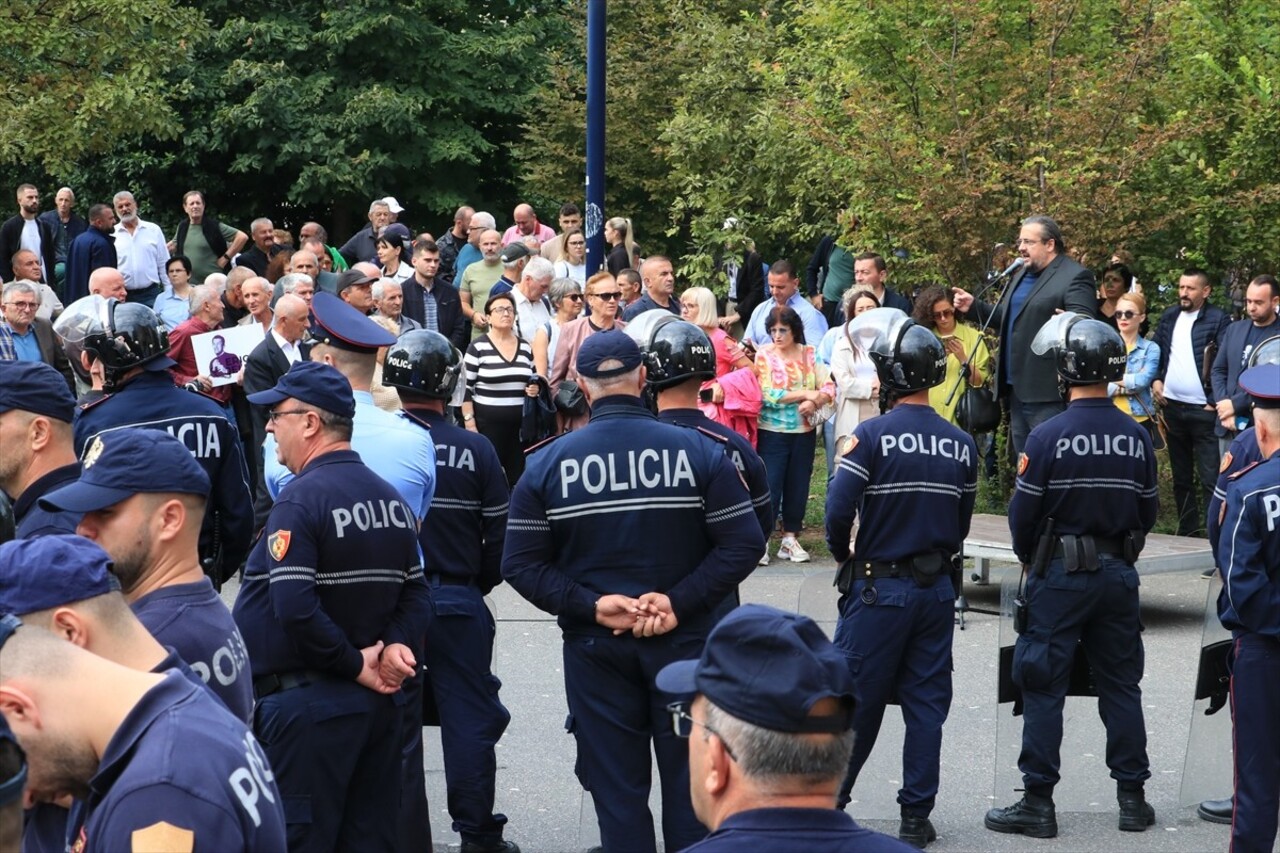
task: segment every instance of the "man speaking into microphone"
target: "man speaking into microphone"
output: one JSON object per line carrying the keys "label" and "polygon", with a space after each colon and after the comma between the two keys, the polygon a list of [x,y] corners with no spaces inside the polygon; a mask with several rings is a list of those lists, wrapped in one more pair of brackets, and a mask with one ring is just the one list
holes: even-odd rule
{"label": "man speaking into microphone", "polygon": [[1096,317],[1096,280],[1091,272],[1065,255],[1066,247],[1059,225],[1050,217],[1036,215],[1022,221],[1017,247],[1020,258],[1002,276],[1013,276],[997,303],[992,306],[960,288],[953,289],[955,309],[995,329],[1000,339],[995,381],[999,399],[1009,412],[1013,459],[1022,453],[1029,433],[1036,425],[1065,410],[1065,401],[1059,390],[1053,358],[1033,355],[1030,345],[1036,333],[1052,315],[1060,311],[1075,312],[1088,317]]}

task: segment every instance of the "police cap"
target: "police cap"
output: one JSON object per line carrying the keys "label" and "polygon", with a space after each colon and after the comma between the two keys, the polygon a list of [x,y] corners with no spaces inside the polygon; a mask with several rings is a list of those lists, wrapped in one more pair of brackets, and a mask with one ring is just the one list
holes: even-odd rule
{"label": "police cap", "polygon": [[117,504],[138,493],[165,493],[194,494],[207,498],[212,488],[209,477],[184,444],[166,431],[140,428],[126,428],[103,433],[93,438],[84,451],[80,479],[40,498],[39,505],[47,511],[92,512]]}
{"label": "police cap", "polygon": [[29,614],[92,598],[121,589],[118,579],[112,572],[112,562],[109,554],[93,541],[72,534],[59,534],[19,540],[0,546],[0,613]]}
{"label": "police cap", "polygon": [[[313,322],[310,332],[314,343],[324,344],[350,351],[369,354],[375,353],[380,347],[389,346],[395,343],[396,337],[335,295],[319,291],[313,295],[311,306]],[[364,281],[359,283],[370,283],[374,280],[357,271],[349,270],[341,274],[345,277],[353,273]],[[339,291],[351,285],[344,285],[340,277]]]}
{"label": "police cap", "polygon": [[355,412],[355,401],[349,381],[342,373],[332,366],[320,362],[300,361],[294,363],[286,374],[281,377],[273,388],[248,395],[248,401],[258,405],[270,406],[290,398],[312,405],[324,411],[343,417],[353,417]]}
{"label": "police cap", "polygon": [[1256,408],[1271,409],[1280,409],[1280,364],[1261,364],[1242,372],[1238,379],[1239,387],[1250,395],[1253,404]]}
{"label": "police cap", "polygon": [[20,361],[0,362],[0,413],[12,410],[20,410],[48,417],[68,423],[72,422],[75,410],[75,400],[61,374],[51,366],[42,362]]}
{"label": "police cap", "polygon": [[[623,374],[635,369],[642,363],[642,355],[635,341],[619,328],[590,334],[580,346],[577,355],[577,368],[580,375],[589,378],[606,378]],[[621,361],[621,366],[608,369],[601,369],[600,365],[611,360]]]}
{"label": "police cap", "polygon": [[[699,693],[732,716],[770,730],[793,733],[840,733],[853,727],[854,689],[847,662],[813,620],[802,615],[752,603],[733,610],[710,632],[700,658],[668,664],[655,679],[660,690],[673,694]],[[836,698],[841,706],[839,713],[827,716],[810,716],[814,704],[825,698]]]}

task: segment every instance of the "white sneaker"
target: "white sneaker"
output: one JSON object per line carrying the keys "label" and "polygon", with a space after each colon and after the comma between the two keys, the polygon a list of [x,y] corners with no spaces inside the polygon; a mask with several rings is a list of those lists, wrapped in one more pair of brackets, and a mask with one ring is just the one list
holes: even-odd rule
{"label": "white sneaker", "polygon": [[806,562],[810,560],[810,555],[799,544],[795,537],[786,535],[783,539],[777,555],[780,560],[789,560],[793,562]]}
{"label": "white sneaker", "polygon": [[767,546],[762,556],[758,561],[757,565],[761,567],[768,566],[770,562],[770,557]]}

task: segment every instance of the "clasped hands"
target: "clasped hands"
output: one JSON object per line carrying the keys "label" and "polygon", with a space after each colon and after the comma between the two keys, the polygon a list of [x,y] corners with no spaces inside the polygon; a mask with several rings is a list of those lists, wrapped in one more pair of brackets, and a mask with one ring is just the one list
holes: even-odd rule
{"label": "clasped hands", "polygon": [[678,620],[672,609],[669,597],[663,593],[651,592],[642,595],[638,598],[617,594],[604,595],[596,603],[595,616],[597,623],[613,630],[615,636],[631,631],[635,637],[652,637],[667,633],[677,627]]}
{"label": "clasped hands", "polygon": [[380,694],[392,694],[399,691],[404,681],[417,673],[417,663],[412,651],[405,644],[395,643],[387,645],[380,641],[374,645],[361,649],[363,664],[361,671],[356,679],[357,683]]}

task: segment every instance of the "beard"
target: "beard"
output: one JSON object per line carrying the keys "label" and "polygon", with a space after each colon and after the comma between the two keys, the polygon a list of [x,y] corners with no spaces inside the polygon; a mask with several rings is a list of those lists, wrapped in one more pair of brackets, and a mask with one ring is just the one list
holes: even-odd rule
{"label": "beard", "polygon": [[128,549],[112,555],[112,573],[116,575],[125,594],[129,593],[136,588],[151,561],[150,546],[139,541],[131,544]]}

